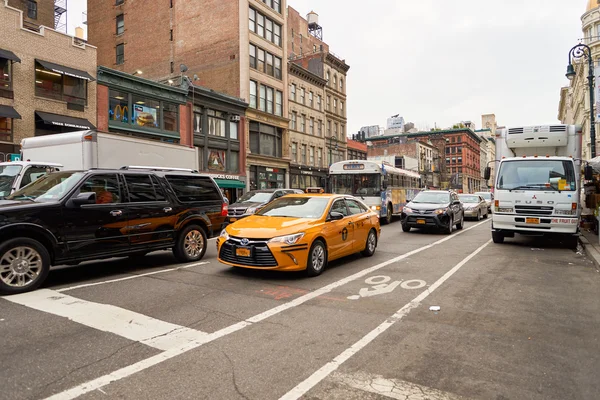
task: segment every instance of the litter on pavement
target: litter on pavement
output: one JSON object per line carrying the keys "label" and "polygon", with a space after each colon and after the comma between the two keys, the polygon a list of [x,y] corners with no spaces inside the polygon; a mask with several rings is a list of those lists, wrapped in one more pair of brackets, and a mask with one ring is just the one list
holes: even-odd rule
{"label": "litter on pavement", "polygon": [[429,310],[432,311],[440,311],[441,309],[441,307],[439,306],[430,306]]}

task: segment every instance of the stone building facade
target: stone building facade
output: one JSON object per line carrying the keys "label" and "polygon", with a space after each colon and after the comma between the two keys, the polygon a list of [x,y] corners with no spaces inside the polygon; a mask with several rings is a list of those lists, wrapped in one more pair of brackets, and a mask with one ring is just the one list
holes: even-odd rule
{"label": "stone building facade", "polygon": [[[0,70],[4,71],[0,79],[0,160],[6,159],[8,154],[19,153],[19,142],[26,137],[95,128],[96,120],[96,48],[87,44],[82,40],[53,30],[44,26],[38,27],[39,31],[26,28],[23,22],[24,11],[6,5],[0,1]],[[38,8],[38,21],[44,20],[42,8]],[[39,0],[38,5],[47,3]],[[14,113],[6,115],[11,109]]]}

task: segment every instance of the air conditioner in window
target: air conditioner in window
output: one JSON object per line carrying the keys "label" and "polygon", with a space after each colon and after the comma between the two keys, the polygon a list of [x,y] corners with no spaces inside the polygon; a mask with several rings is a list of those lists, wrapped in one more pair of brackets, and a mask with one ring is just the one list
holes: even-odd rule
{"label": "air conditioner in window", "polygon": [[240,116],[238,115],[232,115],[231,117],[231,121],[240,121]]}

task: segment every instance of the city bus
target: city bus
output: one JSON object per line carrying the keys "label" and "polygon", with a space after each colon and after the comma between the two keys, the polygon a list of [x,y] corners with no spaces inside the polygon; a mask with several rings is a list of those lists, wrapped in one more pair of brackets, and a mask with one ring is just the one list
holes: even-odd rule
{"label": "city bus", "polygon": [[331,192],[335,194],[346,194],[355,196],[360,199],[374,211],[379,211],[381,222],[390,223],[393,215],[401,212],[404,205],[420,191],[420,175],[415,172],[393,167],[390,164],[364,160],[348,160],[332,164],[329,169],[330,187]]}

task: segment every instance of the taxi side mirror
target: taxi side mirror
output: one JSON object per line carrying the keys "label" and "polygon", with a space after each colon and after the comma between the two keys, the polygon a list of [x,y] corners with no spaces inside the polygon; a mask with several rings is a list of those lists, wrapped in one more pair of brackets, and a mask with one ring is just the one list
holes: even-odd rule
{"label": "taxi side mirror", "polygon": [[342,213],[334,211],[330,212],[328,220],[329,221],[334,221],[341,220],[345,217],[344,216]]}

